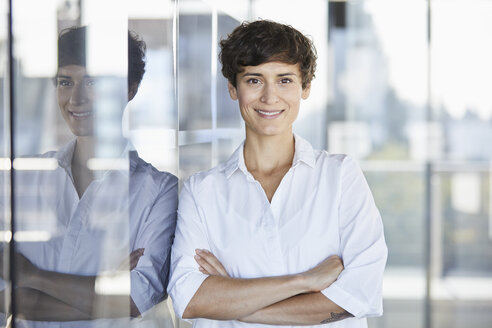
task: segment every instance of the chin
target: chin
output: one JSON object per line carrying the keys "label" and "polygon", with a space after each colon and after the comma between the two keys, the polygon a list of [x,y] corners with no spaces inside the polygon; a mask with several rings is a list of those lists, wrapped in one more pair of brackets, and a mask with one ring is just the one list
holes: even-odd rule
{"label": "chin", "polygon": [[265,130],[261,131],[256,131],[255,133],[261,136],[268,137],[278,136],[281,135],[285,134],[285,131],[271,130]]}
{"label": "chin", "polygon": [[77,137],[85,137],[94,136],[94,134],[92,130],[87,130],[75,129],[71,129],[72,134]]}

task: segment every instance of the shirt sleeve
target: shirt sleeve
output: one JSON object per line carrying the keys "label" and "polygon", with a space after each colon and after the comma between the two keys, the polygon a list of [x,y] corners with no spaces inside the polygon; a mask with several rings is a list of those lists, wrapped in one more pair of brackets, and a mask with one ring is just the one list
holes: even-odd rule
{"label": "shirt sleeve", "polygon": [[339,201],[339,216],[340,254],[344,264],[344,269],[336,281],[321,292],[328,298],[344,309],[358,318],[365,317],[379,316],[383,314],[382,299],[382,285],[383,273],[387,257],[387,250],[381,217],[375,205],[371,192],[360,168],[351,158],[346,157],[342,163],[341,170]]}
{"label": "shirt sleeve", "polygon": [[131,272],[131,297],[141,314],[143,313],[166,298],[167,296],[166,291],[169,275],[170,257],[170,253],[176,222],[177,200],[177,179],[170,174],[167,179],[163,181],[159,193],[146,218],[143,229],[139,233],[140,237],[136,240],[135,249],[140,248],[144,248],[144,254],[139,258],[137,266]]}
{"label": "shirt sleeve", "polygon": [[199,211],[193,196],[190,186],[190,180],[185,182],[179,200],[178,219],[174,243],[172,248],[171,263],[171,275],[168,290],[173,302],[173,306],[177,316],[181,319],[188,304],[203,282],[209,276],[199,272],[199,267],[194,258],[195,254],[195,249],[210,249],[205,232],[205,228],[200,220]]}

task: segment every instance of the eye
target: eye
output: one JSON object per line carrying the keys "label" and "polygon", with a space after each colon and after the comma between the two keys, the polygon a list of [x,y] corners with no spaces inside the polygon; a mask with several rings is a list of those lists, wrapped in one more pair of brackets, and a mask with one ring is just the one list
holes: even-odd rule
{"label": "eye", "polygon": [[93,86],[97,83],[96,79],[87,79],[86,81],[86,85],[89,86]]}
{"label": "eye", "polygon": [[282,78],[280,81],[281,84],[289,84],[289,83],[293,82],[293,80],[289,78]]}
{"label": "eye", "polygon": [[73,86],[73,81],[72,81],[68,79],[60,79],[57,81],[57,85],[62,87],[66,87]]}
{"label": "eye", "polygon": [[260,80],[255,78],[251,78],[246,81],[248,84],[256,84],[260,83]]}

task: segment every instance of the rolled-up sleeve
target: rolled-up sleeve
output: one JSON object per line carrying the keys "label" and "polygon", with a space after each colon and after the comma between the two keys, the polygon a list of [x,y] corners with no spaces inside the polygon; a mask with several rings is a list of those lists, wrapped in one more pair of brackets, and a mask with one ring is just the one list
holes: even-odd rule
{"label": "rolled-up sleeve", "polygon": [[178,219],[174,242],[171,254],[171,270],[170,281],[168,287],[168,292],[172,299],[175,312],[178,317],[182,318],[183,313],[192,298],[208,275],[203,274],[199,271],[199,267],[194,258],[195,254],[195,249],[206,249],[210,250],[203,224],[200,218],[198,207],[193,196],[190,179],[184,183],[179,199]]}
{"label": "rolled-up sleeve", "polygon": [[359,166],[350,158],[346,157],[342,163],[339,194],[339,216],[340,252],[344,265],[344,269],[336,281],[331,286],[321,291],[324,295],[341,307],[358,318],[365,317],[379,316],[383,314],[382,299],[382,285],[383,273],[387,257],[387,247],[385,241],[382,221],[367,183]]}
{"label": "rolled-up sleeve", "polygon": [[167,178],[161,181],[160,191],[151,207],[144,223],[145,225],[139,234],[135,248],[144,248],[144,254],[139,258],[137,266],[131,272],[131,297],[137,307],[141,313],[145,312],[158,303],[165,299],[169,274],[171,246],[176,225],[176,217],[178,192],[177,187],[177,179],[173,176],[169,174]]}

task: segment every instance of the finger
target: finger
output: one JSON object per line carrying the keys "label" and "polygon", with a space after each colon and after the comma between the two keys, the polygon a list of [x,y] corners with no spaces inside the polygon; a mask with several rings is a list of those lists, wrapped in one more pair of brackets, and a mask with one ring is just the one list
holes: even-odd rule
{"label": "finger", "polygon": [[199,268],[198,267],[199,271],[205,274],[212,275],[219,275],[219,273],[208,263],[202,258],[198,255],[195,255],[194,258],[197,263]]}
{"label": "finger", "polygon": [[208,254],[206,253],[202,250],[197,250],[197,254],[198,258],[197,259],[203,261],[199,263],[205,263],[205,266],[209,271],[211,267],[214,274],[220,275],[223,275],[224,273],[214,260],[214,257],[212,253]]}
{"label": "finger", "polygon": [[203,274],[210,275],[210,273],[201,266],[199,267],[199,271],[203,273]]}
{"label": "finger", "polygon": [[199,265],[201,267],[209,273],[207,274],[214,275],[222,275],[214,267],[199,255],[195,255],[195,257],[194,257],[196,261]]}
{"label": "finger", "polygon": [[141,248],[134,251],[130,254],[130,270],[133,270],[137,265],[140,258],[144,253],[144,249],[142,248]]}
{"label": "finger", "polygon": [[130,259],[137,259],[141,257],[143,254],[144,256],[144,249],[138,249],[134,251],[130,254]]}
{"label": "finger", "polygon": [[214,267],[216,271],[220,274],[224,276],[229,276],[227,272],[221,263],[215,256],[214,254],[207,250],[197,250],[197,254],[207,261],[208,263]]}
{"label": "finger", "polygon": [[144,248],[141,248],[134,250],[129,256],[122,261],[118,268],[120,271],[132,270],[135,268],[138,263],[139,258],[144,254]]}

